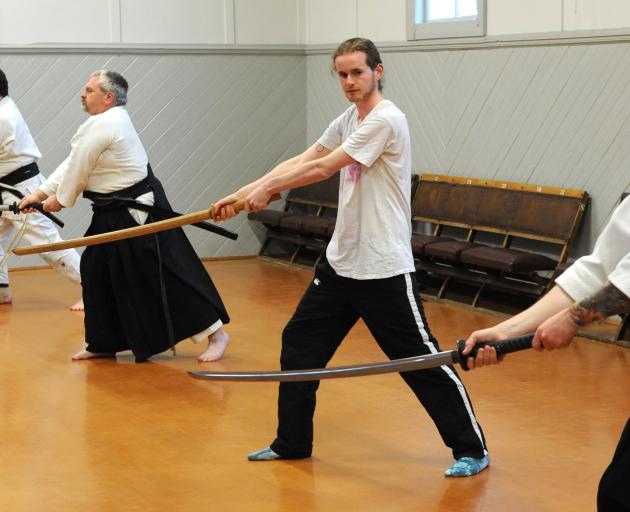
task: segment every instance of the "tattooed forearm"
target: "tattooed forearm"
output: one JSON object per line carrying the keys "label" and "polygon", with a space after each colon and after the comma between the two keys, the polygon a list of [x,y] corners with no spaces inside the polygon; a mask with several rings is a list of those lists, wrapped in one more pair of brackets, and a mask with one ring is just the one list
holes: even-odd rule
{"label": "tattooed forearm", "polygon": [[600,291],[592,295],[573,305],[569,310],[571,318],[576,325],[583,326],[596,321],[600,321],[612,315],[625,313],[630,311],[630,298],[608,282]]}

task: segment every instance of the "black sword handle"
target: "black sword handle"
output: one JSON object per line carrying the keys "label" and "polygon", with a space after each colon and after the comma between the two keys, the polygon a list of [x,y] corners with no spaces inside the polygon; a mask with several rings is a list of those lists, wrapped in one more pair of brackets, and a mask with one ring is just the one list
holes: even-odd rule
{"label": "black sword handle", "polygon": [[459,363],[464,370],[468,371],[467,359],[470,357],[475,357],[479,348],[490,347],[494,347],[498,356],[531,348],[534,336],[534,333],[520,336],[499,341],[485,342],[480,342],[475,345],[469,354],[465,355],[463,353],[465,346],[465,340],[457,340],[457,350],[453,352],[453,363]]}
{"label": "black sword handle", "polygon": [[23,209],[18,208],[16,203],[13,203],[13,205],[10,205],[10,210],[16,214],[23,210],[28,208],[32,208],[36,210],[48,218],[60,227],[63,228],[65,224],[59,218],[52,214],[48,212],[44,211],[42,202],[36,202],[26,205]]}

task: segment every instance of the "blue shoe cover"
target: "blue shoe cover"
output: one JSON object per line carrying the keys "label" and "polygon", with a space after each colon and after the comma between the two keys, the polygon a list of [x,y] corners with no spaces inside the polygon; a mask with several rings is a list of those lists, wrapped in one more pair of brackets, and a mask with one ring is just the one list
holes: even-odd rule
{"label": "blue shoe cover", "polygon": [[249,461],[266,461],[279,459],[283,458],[269,447],[264,448],[264,449],[250,453],[247,457]]}
{"label": "blue shoe cover", "polygon": [[450,477],[463,477],[475,475],[488,467],[490,459],[488,454],[484,458],[478,459],[470,457],[463,457],[459,459],[444,472],[445,476]]}

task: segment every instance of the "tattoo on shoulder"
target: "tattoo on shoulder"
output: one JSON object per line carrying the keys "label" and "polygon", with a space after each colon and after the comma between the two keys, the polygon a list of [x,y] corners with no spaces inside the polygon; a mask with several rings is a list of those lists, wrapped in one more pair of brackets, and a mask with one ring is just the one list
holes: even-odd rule
{"label": "tattoo on shoulder", "polygon": [[317,145],[316,143],[316,148],[315,148],[317,152],[323,152],[325,150],[324,146],[318,143]]}
{"label": "tattoo on shoulder", "polygon": [[573,305],[570,309],[570,316],[574,323],[579,326],[583,326],[593,322],[603,320],[613,315],[630,312],[630,298],[613,285],[609,283],[598,292]]}

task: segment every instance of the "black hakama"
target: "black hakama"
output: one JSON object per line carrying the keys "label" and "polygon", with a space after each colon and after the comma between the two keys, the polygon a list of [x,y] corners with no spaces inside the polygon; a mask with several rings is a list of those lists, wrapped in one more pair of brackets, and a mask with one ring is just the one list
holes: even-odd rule
{"label": "black hakama", "polygon": [[[96,353],[112,353],[131,349],[137,362],[145,361],[153,355],[163,352],[176,343],[203,331],[219,320],[225,324],[229,322],[229,317],[219,294],[211,279],[181,228],[168,231],[87,247],[81,258],[81,273],[85,311],[85,326],[87,350]],[[86,236],[137,226],[126,205],[119,201],[108,199],[112,196],[134,198],[149,191],[154,191],[156,207],[171,210],[162,185],[149,169],[149,175],[141,182],[127,189],[109,194],[87,193],[83,194],[94,201],[93,208],[94,214]],[[149,214],[147,221],[160,220]]]}

